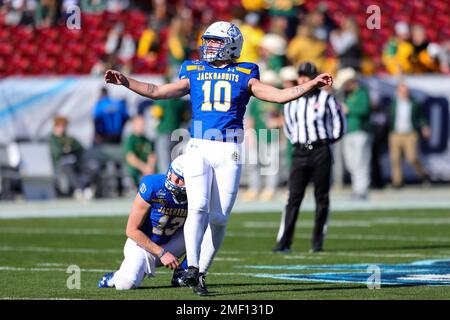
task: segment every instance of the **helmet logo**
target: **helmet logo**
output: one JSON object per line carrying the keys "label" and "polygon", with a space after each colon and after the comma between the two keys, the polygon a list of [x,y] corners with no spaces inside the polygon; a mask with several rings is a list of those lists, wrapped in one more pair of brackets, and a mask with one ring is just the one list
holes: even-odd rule
{"label": "helmet logo", "polygon": [[235,25],[230,25],[232,26],[228,29],[227,34],[232,37],[237,37],[239,35],[239,31],[236,27]]}

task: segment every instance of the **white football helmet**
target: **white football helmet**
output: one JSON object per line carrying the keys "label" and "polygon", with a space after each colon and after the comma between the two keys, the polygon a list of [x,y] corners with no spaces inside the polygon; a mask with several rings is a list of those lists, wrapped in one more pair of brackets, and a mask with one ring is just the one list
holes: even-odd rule
{"label": "white football helmet", "polygon": [[[231,60],[239,58],[241,53],[243,42],[243,37],[238,27],[230,22],[220,21],[212,24],[208,27],[202,36],[202,46],[200,46],[200,51],[201,59],[209,62],[218,60],[221,61]],[[213,39],[222,40],[223,42],[222,46],[218,47],[207,46],[207,39]]]}
{"label": "white football helmet", "polygon": [[169,166],[168,170],[166,174],[165,187],[172,195],[175,202],[181,204],[187,203],[186,186],[180,186],[172,182],[170,178],[172,174],[176,175],[180,179],[184,180],[184,172],[185,170],[184,165],[187,160],[185,155],[181,155],[174,159]]}

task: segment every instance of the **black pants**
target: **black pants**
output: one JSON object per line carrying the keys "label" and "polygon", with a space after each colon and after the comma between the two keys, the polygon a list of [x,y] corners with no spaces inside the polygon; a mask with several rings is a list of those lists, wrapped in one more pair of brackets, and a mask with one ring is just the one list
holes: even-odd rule
{"label": "black pants", "polygon": [[312,250],[319,250],[323,248],[324,228],[328,218],[329,210],[329,195],[331,175],[332,157],[331,151],[329,145],[322,145],[309,150],[300,146],[295,146],[290,173],[289,184],[289,195],[288,200],[280,227],[279,235],[277,241],[277,249],[287,249],[291,247],[295,230],[295,226],[302,201],[309,181],[312,180],[314,187],[314,193],[316,205],[315,222],[312,237]]}

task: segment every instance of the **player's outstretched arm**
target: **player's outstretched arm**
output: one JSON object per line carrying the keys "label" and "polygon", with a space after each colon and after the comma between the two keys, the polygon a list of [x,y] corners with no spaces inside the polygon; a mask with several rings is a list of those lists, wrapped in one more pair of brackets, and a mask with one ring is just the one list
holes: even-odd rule
{"label": "player's outstretched arm", "polygon": [[141,95],[155,100],[160,99],[178,98],[183,96],[188,93],[190,88],[190,84],[188,79],[183,79],[178,81],[174,83],[170,83],[161,85],[157,85],[149,83],[142,82],[134,79],[130,77],[126,76],[120,72],[115,70],[107,70],[104,76],[105,82],[117,85],[122,85],[135,92]]}
{"label": "player's outstretched arm", "polygon": [[140,228],[144,221],[148,213],[150,206],[147,202],[143,200],[141,196],[137,194],[132,206],[127,225],[126,229],[126,233],[127,237],[131,239],[147,251],[158,257],[160,256],[161,263],[165,266],[171,269],[175,269],[178,267],[179,263],[178,259],[173,255],[169,251],[165,252],[162,247],[152,241],[145,233],[140,230]]}
{"label": "player's outstretched arm", "polygon": [[259,99],[262,100],[275,103],[286,103],[290,101],[294,100],[315,89],[327,85],[332,85],[333,81],[331,75],[327,73],[319,75],[315,78],[301,85],[296,86],[291,88],[279,89],[270,85],[265,84],[261,82],[255,78],[249,79],[249,89],[254,96]]}

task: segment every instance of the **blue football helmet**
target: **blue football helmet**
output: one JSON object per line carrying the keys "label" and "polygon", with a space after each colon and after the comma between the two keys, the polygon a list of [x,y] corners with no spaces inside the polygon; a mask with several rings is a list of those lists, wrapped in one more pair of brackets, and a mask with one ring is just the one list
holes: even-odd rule
{"label": "blue football helmet", "polygon": [[[230,22],[220,21],[212,24],[208,27],[202,36],[202,44],[200,47],[200,55],[202,60],[209,62],[218,60],[221,61],[233,60],[239,58],[241,53],[243,42],[243,37],[238,27]],[[214,39],[222,41],[222,45],[218,47],[207,46],[207,39]]]}
{"label": "blue football helmet", "polygon": [[166,176],[165,184],[165,188],[171,193],[175,202],[179,204],[185,204],[187,201],[186,186],[180,186],[171,181],[171,175],[173,174],[175,175],[184,182],[184,165],[183,161],[184,155],[182,155],[173,160],[169,167]]}

